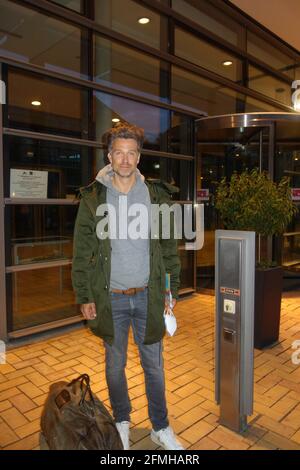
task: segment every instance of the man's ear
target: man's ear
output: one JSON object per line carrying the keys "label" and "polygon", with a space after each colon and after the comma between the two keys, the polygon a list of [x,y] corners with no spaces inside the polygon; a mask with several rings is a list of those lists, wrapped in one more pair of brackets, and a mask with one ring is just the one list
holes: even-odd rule
{"label": "man's ear", "polygon": [[110,152],[109,154],[108,152],[107,157],[110,163],[112,163],[112,158]]}

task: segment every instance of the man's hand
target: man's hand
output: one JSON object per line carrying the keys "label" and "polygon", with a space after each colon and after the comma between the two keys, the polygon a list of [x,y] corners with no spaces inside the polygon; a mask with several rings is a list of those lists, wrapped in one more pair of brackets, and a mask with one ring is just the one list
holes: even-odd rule
{"label": "man's hand", "polygon": [[85,304],[81,304],[81,305],[80,309],[82,314],[86,320],[91,320],[95,319],[97,315],[96,312],[96,308],[95,303],[89,303]]}

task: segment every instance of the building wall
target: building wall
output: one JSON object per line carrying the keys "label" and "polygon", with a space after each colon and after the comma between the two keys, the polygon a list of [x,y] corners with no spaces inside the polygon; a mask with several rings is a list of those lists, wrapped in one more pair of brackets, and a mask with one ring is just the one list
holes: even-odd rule
{"label": "building wall", "polygon": [[299,22],[298,20],[300,13],[300,4],[298,0],[288,0],[284,1],[280,0],[266,0],[262,1],[258,0],[231,0],[231,3],[235,5],[271,31],[300,52]]}
{"label": "building wall", "polygon": [[[1,129],[4,191],[0,196],[6,211],[0,222],[5,238],[5,261],[0,268],[7,279],[0,307],[2,317],[0,337],[28,334],[42,329],[80,320],[74,300],[70,278],[72,251],[72,237],[77,207],[76,197],[79,187],[90,183],[99,169],[105,164],[106,149],[101,137],[115,118],[145,127],[146,141],[140,168],[147,178],[161,178],[180,186],[179,202],[192,205],[195,201],[196,179],[199,188],[207,188],[217,176],[206,164],[202,176],[196,172],[197,149],[194,135],[195,121],[200,116],[250,111],[293,111],[290,99],[290,84],[298,75],[299,56],[276,39],[245,20],[221,0],[138,0],[57,1],[37,0],[24,1],[0,0],[0,54],[1,76],[7,86],[7,103],[3,108],[3,124]],[[46,194],[19,195],[11,184],[18,170],[46,172],[48,184]],[[180,248],[182,263],[182,292],[193,291],[196,286],[194,253],[186,251],[182,240]],[[143,26],[137,20],[143,16],[151,21]],[[39,100],[39,106],[32,105]]]}

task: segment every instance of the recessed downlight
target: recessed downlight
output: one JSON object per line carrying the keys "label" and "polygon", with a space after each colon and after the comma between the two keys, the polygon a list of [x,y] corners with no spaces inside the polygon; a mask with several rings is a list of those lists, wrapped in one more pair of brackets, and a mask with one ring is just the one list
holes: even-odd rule
{"label": "recessed downlight", "polygon": [[230,66],[234,63],[232,61],[228,60],[229,61],[225,61],[221,64],[224,66]]}
{"label": "recessed downlight", "polygon": [[42,103],[40,101],[36,100],[35,100],[31,102],[32,105],[38,107],[39,105],[40,107]]}
{"label": "recessed downlight", "polygon": [[116,123],[120,122],[120,119],[118,118],[114,118],[113,117],[112,122]]}
{"label": "recessed downlight", "polygon": [[141,17],[143,18],[139,18],[138,21],[139,23],[145,25],[143,24],[148,24],[150,21],[150,19],[146,17]]}

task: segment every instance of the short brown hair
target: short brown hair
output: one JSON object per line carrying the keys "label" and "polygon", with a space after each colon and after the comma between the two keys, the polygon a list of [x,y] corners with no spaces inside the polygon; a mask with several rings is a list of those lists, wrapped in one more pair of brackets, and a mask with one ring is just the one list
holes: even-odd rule
{"label": "short brown hair", "polygon": [[136,126],[125,123],[121,123],[108,130],[105,134],[105,138],[109,153],[111,151],[112,147],[114,141],[119,138],[128,139],[133,139],[137,142],[138,150],[141,151],[143,145],[144,139],[144,130]]}

